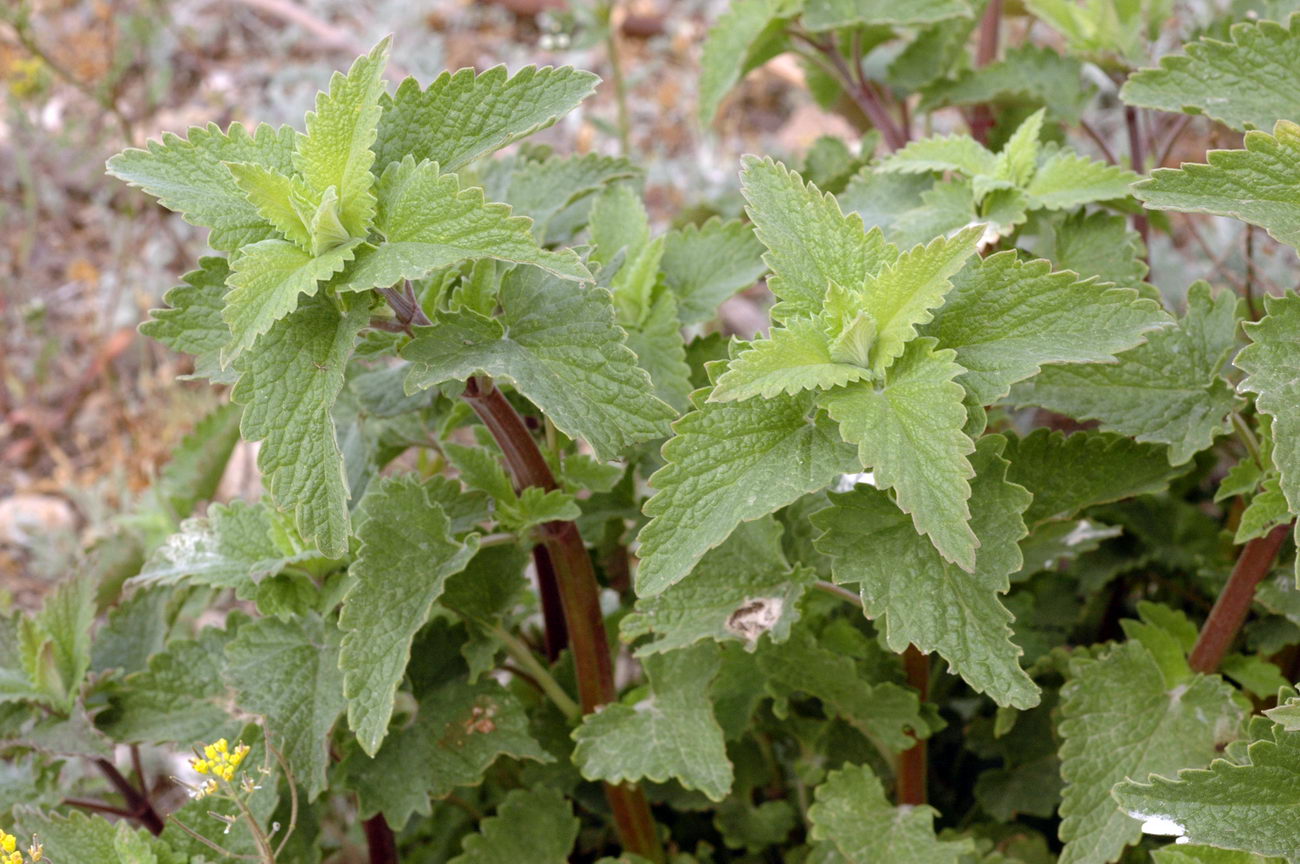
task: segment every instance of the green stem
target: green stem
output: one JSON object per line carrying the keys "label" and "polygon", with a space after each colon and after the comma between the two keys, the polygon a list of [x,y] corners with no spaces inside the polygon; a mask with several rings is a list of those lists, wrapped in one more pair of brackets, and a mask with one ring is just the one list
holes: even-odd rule
{"label": "green stem", "polygon": [[600,4],[606,31],[606,46],[612,81],[615,91],[618,116],[618,130],[621,154],[626,157],[631,153],[630,136],[630,119],[627,88],[622,68],[618,29],[613,20],[614,16],[615,0]]}
{"label": "green stem", "polygon": [[526,672],[534,679],[543,692],[570,722],[578,722],[582,713],[581,708],[538,660],[530,649],[520,640],[500,627],[488,625],[487,630],[503,645],[508,655]]}
{"label": "green stem", "polygon": [[1238,411],[1232,411],[1230,417],[1234,430],[1253,461],[1262,469],[1267,468],[1262,456],[1259,443],[1246,421]]}

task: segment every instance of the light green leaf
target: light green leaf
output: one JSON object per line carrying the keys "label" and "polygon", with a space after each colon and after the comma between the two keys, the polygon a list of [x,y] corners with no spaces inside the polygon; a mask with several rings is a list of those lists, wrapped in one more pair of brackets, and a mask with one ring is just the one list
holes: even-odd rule
{"label": "light green leaf", "polygon": [[763,635],[768,633],[772,642],[784,642],[800,614],[798,602],[815,577],[815,572],[789,565],[781,548],[782,527],[773,519],[766,517],[741,525],[724,544],[706,554],[687,577],[661,594],[637,600],[635,611],[621,620],[620,635],[626,643],[646,634],[656,637],[636,650],[637,657],[686,647],[706,638],[720,642],[739,640],[752,652]]}
{"label": "light green leaf", "polygon": [[349,574],[356,579],[344,599],[338,623],[343,635],[339,656],[350,725],[365,752],[373,757],[387,734],[396,690],[405,675],[414,636],[427,620],[434,601],[441,595],[447,578],[463,569],[478,548],[475,534],[463,545],[452,538],[450,522],[441,507],[431,502],[425,489],[411,477],[381,479],[368,489],[362,505],[366,516],[356,531],[362,546]]}
{"label": "light green leaf", "polygon": [[775,275],[768,280],[769,289],[782,301],[772,311],[774,319],[798,315],[813,316],[820,312],[829,282],[852,287],[898,257],[897,249],[886,243],[880,230],[865,231],[860,217],[855,214],[843,215],[834,197],[821,191],[813,184],[805,185],[796,173],[773,161],[750,156],[742,159],[742,191],[748,202],[747,211],[753,222],[756,235],[769,251],[763,258]]}
{"label": "light green leaf", "polygon": [[1276,478],[1271,478],[1264,482],[1259,492],[1251,497],[1248,505],[1241,514],[1238,527],[1232,542],[1239,545],[1266,534],[1274,527],[1291,521],[1292,516],[1288,504]]}
{"label": "light green leaf", "polygon": [[351,240],[316,257],[291,243],[276,239],[269,239],[244,247],[233,265],[227,284],[232,288],[225,296],[225,305],[222,315],[232,335],[221,351],[221,363],[226,367],[246,349],[253,347],[256,340],[298,307],[301,295],[315,296],[320,282],[328,280],[352,260],[360,240]]}
{"label": "light green leaf", "polygon": [[417,163],[424,160],[438,163],[444,171],[454,172],[476,159],[550,126],[592,94],[600,79],[594,74],[569,67],[522,67],[511,77],[503,64],[478,73],[470,67],[442,73],[423,91],[413,77],[403,81],[392,97],[381,97],[382,113],[375,145],[377,173],[410,154]]}
{"label": "light green leaf", "polygon": [[1185,55],[1167,55],[1161,59],[1159,68],[1142,69],[1129,76],[1119,94],[1126,104],[1166,111],[1202,114],[1235,129],[1271,129],[1278,120],[1300,118],[1300,19],[1293,18],[1289,26],[1265,20],[1235,24],[1230,28],[1231,43],[1206,37],[1184,46]]}
{"label": "light green leaf", "polygon": [[497,171],[497,182],[492,182],[490,173],[487,188],[491,195],[510,204],[515,215],[533,218],[532,234],[542,243],[548,245],[568,242],[576,232],[586,225],[595,194],[612,184],[639,177],[639,170],[626,159],[590,153],[584,156],[554,157],[514,162],[516,166],[509,173]]}
{"label": "light green leaf", "polygon": [[686,788],[698,790],[714,801],[724,800],[733,783],[733,769],[726,753],[722,729],[714,717],[709,687],[720,666],[717,647],[709,642],[689,648],[647,656],[642,661],[650,693],[634,706],[616,702],[584,717],[582,725],[572,732],[576,743],[572,760],[586,779],[617,783],[647,779],[661,783],[673,777]]}
{"label": "light green leaf", "polygon": [[1264,710],[1264,714],[1271,720],[1276,723],[1286,732],[1295,732],[1300,731],[1300,697],[1291,696],[1276,707]]}
{"label": "light green leaf", "polygon": [[1078,58],[1062,54],[1050,47],[1023,44],[1008,48],[1003,58],[985,66],[963,69],[952,80],[941,80],[923,89],[919,111],[926,112],[949,106],[975,105],[998,101],[1025,101],[1046,106],[1053,118],[1075,123],[1089,100],[1090,88],[1081,84],[1082,63]]}
{"label": "light green leaf", "polygon": [[466,260],[485,258],[535,265],[565,279],[584,280],[592,277],[572,250],[553,251],[540,248],[531,234],[528,219],[511,215],[511,208],[499,203],[486,203],[482,187],[461,188],[457,175],[441,173],[438,164],[407,159],[388,165],[379,182],[375,227],[386,239],[377,246],[363,246],[356,252],[356,262],[344,277],[341,290],[362,291],[377,287],[387,287],[403,279],[418,279]]}
{"label": "light green leaf", "polygon": [[876,170],[885,172],[920,173],[954,171],[970,177],[981,176],[993,177],[997,170],[997,157],[967,134],[956,134],[948,136],[935,136],[913,141],[880,162]]}
{"label": "light green leaf", "polygon": [[1213,299],[1208,284],[1201,282],[1189,287],[1187,312],[1176,327],[1148,332],[1147,343],[1119,355],[1116,365],[1053,366],[1045,369],[1035,378],[1017,386],[1010,397],[1016,404],[1041,406],[1080,420],[1101,420],[1101,430],[1119,432],[1143,442],[1170,444],[1169,458],[1172,465],[1184,464],[1196,453],[1210,446],[1216,435],[1229,430],[1228,414],[1239,402],[1229,385],[1218,374],[1235,342],[1235,296],[1225,291]]}
{"label": "light green leaf", "polygon": [[182,864],[164,841],[154,837],[142,828],[132,828],[125,822],[112,823],[100,816],[73,811],[66,816],[55,813],[46,814],[31,808],[22,807],[15,810],[15,825],[11,826],[12,832],[17,835],[19,848],[25,850],[32,835],[38,836],[44,848],[44,857],[52,862],[95,862],[99,864]]}
{"label": "light green leaf", "polygon": [[1021,261],[1013,250],[973,261],[951,279],[954,287],[935,314],[935,320],[920,328],[923,335],[935,337],[942,347],[956,349],[956,361],[967,370],[959,380],[975,404],[990,405],[1008,394],[1012,384],[1037,374],[1042,363],[1115,363],[1115,354],[1142,344],[1144,335],[1173,322],[1155,301],[1140,298],[1135,290],[1079,281],[1070,272],[1053,272],[1048,260]]}
{"label": "light green leaf", "polygon": [[498,321],[467,310],[457,313],[440,313],[433,327],[423,328],[402,353],[413,365],[406,385],[409,392],[450,380],[463,380],[481,371],[513,383],[518,391],[537,405],[564,434],[589,441],[600,458],[615,459],[629,445],[664,435],[674,410],[653,396],[649,376],[636,365],[636,355],[625,345],[622,331],[616,326],[609,292],[592,286],[568,286],[532,268],[518,268],[506,276],[499,293],[504,316]]}
{"label": "light green leaf", "polygon": [[1172,844],[1152,852],[1152,864],[1286,864],[1285,860],[1280,858],[1266,858],[1246,852],[1232,851],[1209,846]]}
{"label": "light green leaf", "polygon": [[1145,248],[1139,235],[1128,227],[1128,220],[1122,215],[1097,210],[1091,213],[1081,210],[1069,216],[1056,226],[1050,249],[1040,250],[1044,257],[1049,258],[1058,269],[1075,271],[1084,279],[1091,277],[1141,291],[1148,269],[1144,260]]}
{"label": "light green leaf", "polygon": [[1078,431],[1067,436],[1059,431],[1036,429],[1023,439],[1010,435],[1005,456],[1011,462],[1007,477],[1010,481],[1026,488],[1034,498],[1024,515],[1026,523],[1031,527],[1050,520],[1068,519],[1088,507],[1164,490],[1172,480],[1185,472],[1185,467],[1170,467],[1164,447],[1138,443],[1124,436],[1092,430]]}
{"label": "light green leaf", "polygon": [[867,766],[849,765],[831,773],[814,791],[815,803],[808,809],[808,817],[812,824],[811,838],[819,844],[833,845],[848,862],[908,862],[912,864],[959,864],[964,855],[975,852],[971,840],[941,841],[936,837],[933,824],[937,811],[927,805],[894,807],[890,805],[881,782]]}
{"label": "light green leaf", "polygon": [[755,396],[770,398],[781,393],[792,395],[805,390],[826,390],[873,376],[869,369],[851,362],[837,362],[832,357],[829,337],[816,320],[804,318],[796,318],[789,321],[787,327],[773,327],[769,338],[754,340],[732,360],[709,396],[709,402],[745,400]]}
{"label": "light green leaf", "polygon": [[745,73],[776,55],[768,44],[779,40],[780,16],[793,14],[801,4],[790,0],[736,0],[718,19],[710,29],[704,44],[700,62],[700,75],[698,85],[698,120],[705,127],[712,121],[723,98]]}
{"label": "light green leaf", "polygon": [[1026,189],[1032,207],[1052,210],[1071,209],[1083,204],[1128,197],[1130,185],[1140,178],[1137,174],[1121,167],[1090,159],[1066,149],[1052,151],[1045,148],[1046,156],[1040,163],[1037,171]]}
{"label": "light green leaf", "polygon": [[230,328],[222,318],[227,290],[226,281],[231,273],[225,258],[205,256],[199,259],[199,268],[182,276],[183,284],[168,291],[163,299],[168,308],[150,309],[150,319],[140,325],[140,332],[177,351],[194,355],[194,377],[208,378],[215,384],[233,384],[237,376],[221,368],[220,357],[221,351],[230,339]]}
{"label": "light green leaf", "polygon": [[252,134],[236,122],[223,133],[216,124],[189,129],[188,140],[166,132],[160,142],[149,141],[144,149],[128,149],[108,160],[108,173],[158,198],[160,205],[182,214],[187,222],[212,229],[208,241],[214,250],[229,251],[274,236],[275,231],[240,189],[225,162],[251,162],[282,174],[293,173],[292,155],[296,134],[290,126],[275,128],[261,123]]}
{"label": "light green leaf", "polygon": [[1288,120],[1279,120],[1272,135],[1261,131],[1246,132],[1244,150],[1212,150],[1207,155],[1208,164],[1185,164],[1179,169],[1156,169],[1150,178],[1134,186],[1133,193],[1150,209],[1209,213],[1231,217],[1265,228],[1274,239],[1293,247],[1300,247],[1300,126]]}
{"label": "light green leaf", "polygon": [[686,351],[679,318],[676,296],[669,290],[659,288],[645,316],[638,326],[626,328],[628,345],[638,357],[639,364],[650,376],[656,396],[680,414],[689,408],[689,396],[692,389],[690,378],[690,367],[686,360]]}
{"label": "light green leaf", "polygon": [[1039,109],[1024,120],[1011,135],[1002,150],[998,155],[996,177],[1010,182],[1019,188],[1027,185],[1035,173],[1041,144],[1040,139],[1046,109]]}
{"label": "light green leaf", "polygon": [[1272,428],[1274,442],[1271,458],[1281,474],[1280,487],[1293,513],[1300,513],[1300,298],[1293,293],[1280,297],[1265,297],[1266,316],[1259,322],[1245,325],[1251,343],[1238,354],[1233,363],[1248,374],[1240,386],[1241,390],[1256,393],[1256,405],[1259,411],[1273,418]]}
{"label": "light green leaf", "polygon": [[999,704],[1028,709],[1040,701],[1037,688],[1019,666],[1020,648],[1011,642],[1011,615],[997,597],[1010,589],[1009,575],[1021,569],[1022,558],[1018,543],[1027,533],[1022,515],[1032,498],[1024,489],[1006,480],[1008,464],[1001,454],[1005,441],[999,436],[982,437],[972,461],[976,474],[970,490],[971,527],[979,541],[973,573],[962,572],[942,558],[883,491],[862,486],[844,495],[832,495],[833,506],[812,516],[814,524],[825,532],[817,542],[818,549],[833,557],[836,583],[859,584],[866,616],[883,619],[884,638],[892,650],[902,652],[910,642],[923,652],[937,651],[976,690],[987,693]]}
{"label": "light green leaf", "polygon": [[974,16],[971,7],[962,0],[916,0],[904,4],[887,2],[887,0],[807,0],[802,22],[811,31],[829,30],[860,25],[922,25],[953,18]]}
{"label": "light green leaf", "polygon": [[311,249],[311,235],[299,209],[295,204],[295,198],[307,199],[311,193],[300,178],[292,178],[253,162],[227,162],[226,166],[247,198],[257,209],[260,215],[286,239],[306,250]]}
{"label": "light green leaf", "polygon": [[81,575],[65,579],[46,596],[42,608],[35,615],[22,620],[20,628],[23,665],[28,680],[47,696],[46,700],[66,713],[78,698],[91,658],[91,631],[96,613],[94,581],[87,576]]}
{"label": "light green leaf", "polygon": [[463,853],[451,860],[450,864],[518,864],[525,861],[535,864],[566,864],[581,823],[572,813],[570,804],[561,791],[542,786],[531,789],[515,789],[509,792],[498,806],[494,815],[481,821],[477,833],[467,835],[463,841]]}
{"label": "light green leaf", "polygon": [[1071,661],[1069,679],[1063,690],[1060,722],[1062,775],[1066,782],[1061,809],[1060,837],[1065,843],[1061,864],[1106,864],[1117,859],[1125,846],[1139,839],[1141,824],[1130,818],[1111,796],[1112,786],[1125,779],[1204,765],[1215,755],[1216,746],[1233,737],[1242,712],[1232,699],[1235,691],[1216,676],[1196,675],[1170,686],[1155,656],[1138,640],[1120,644],[1099,659],[1078,658]]}
{"label": "light green leaf", "polygon": [[626,256],[623,267],[627,267],[649,241],[649,218],[644,205],[635,190],[626,184],[608,187],[597,195],[592,205],[590,227],[593,248],[590,258],[604,267],[608,266],[622,250]]}
{"label": "light green leaf", "polygon": [[664,254],[660,265],[664,281],[678,298],[678,311],[681,322],[687,325],[700,323],[712,319],[721,303],[736,293],[754,284],[767,270],[762,258],[763,246],[755,236],[751,226],[738,220],[724,221],[714,218],[699,226],[690,225],[666,234]]}
{"label": "light green leaf", "polygon": [[641,531],[636,588],[639,597],[653,596],[684,578],[707,551],[721,544],[740,523],[764,516],[810,492],[824,488],[839,474],[858,470],[852,447],[843,444],[833,424],[823,417],[808,420],[813,399],[803,394],[699,406],[674,424],[675,436],[662,447],[666,464],[649,479],[656,492],[643,508],[651,520]]}
{"label": "light green leaf", "polygon": [[942,557],[973,573],[979,541],[969,526],[970,478],[975,475],[968,458],[975,445],[962,430],[966,420],[962,388],[954,381],[964,370],[954,362],[955,351],[936,350],[933,338],[914,339],[890,369],[881,389],[863,381],[822,395],[820,399],[847,442],[856,443],[863,470],[874,470],[876,486],[882,490],[894,489],[898,508],[911,515],[917,532],[928,536]]}
{"label": "light green leaf", "polygon": [[292,512],[300,535],[328,557],[343,557],[351,525],[348,510],[349,493],[331,411],[344,383],[345,365],[352,352],[357,333],[369,320],[368,302],[358,302],[343,316],[322,296],[301,304],[296,312],[279,322],[257,342],[256,350],[243,354],[235,367],[242,374],[231,399],[245,407],[241,427],[245,440],[263,442],[257,459],[264,481],[278,507]]}
{"label": "light green leaf", "polygon": [[375,143],[381,111],[379,100],[384,88],[382,74],[387,62],[391,36],[376,45],[369,54],[356,60],[347,75],[335,71],[331,79],[328,93],[318,93],[314,111],[306,114],[306,135],[299,135],[293,157],[294,167],[309,187],[322,196],[333,186],[339,199],[339,220],[350,238],[365,238],[375,211],[371,168],[376,158],[370,147]]}

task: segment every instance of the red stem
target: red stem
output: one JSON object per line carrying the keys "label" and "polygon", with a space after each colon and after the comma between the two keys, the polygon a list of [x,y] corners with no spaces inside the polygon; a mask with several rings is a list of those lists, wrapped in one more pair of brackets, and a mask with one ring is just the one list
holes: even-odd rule
{"label": "red stem", "polygon": [[[1130,149],[1130,159],[1132,170],[1140,174],[1145,172],[1145,147],[1137,110],[1134,106],[1125,106],[1125,119]],[[1145,248],[1145,262],[1148,268],[1147,281],[1152,281],[1150,262],[1150,237],[1149,222],[1143,209],[1133,215],[1132,223],[1135,230],[1139,233]]]}
{"label": "red stem", "polygon": [[[907,143],[907,133],[892,119],[879,94],[869,81],[856,75],[850,70],[832,37],[822,41],[796,30],[790,34],[818,51],[831,64],[848,94],[867,117],[874,127],[880,130],[887,146],[890,151],[899,149]],[[860,64],[860,57],[854,60]]]}
{"label": "red stem", "polygon": [[383,814],[379,813],[363,822],[363,829],[367,842],[370,864],[397,864],[398,858],[395,837]]}
{"label": "red stem", "polygon": [[164,827],[164,821],[154,808],[150,800],[137,789],[121,774],[113,763],[105,759],[97,759],[95,763],[125,800],[130,816],[156,836],[162,834]]}
{"label": "red stem", "polygon": [[[1002,13],[1003,0],[989,0],[980,27],[979,41],[975,61],[975,68],[981,68],[993,62],[997,57]],[[990,108],[985,102],[975,106],[971,124],[972,135],[980,144],[987,145],[989,132],[993,125],[993,116]]]}
{"label": "red stem", "polygon": [[1208,674],[1216,672],[1236,637],[1248,613],[1257,586],[1268,574],[1291,528],[1290,523],[1273,528],[1268,534],[1249,541],[1242,551],[1225,586],[1221,592],[1200,632],[1189,658],[1189,665],[1193,671]]}
{"label": "red stem", "polygon": [[[918,738],[913,746],[900,754],[898,773],[896,780],[897,803],[901,805],[919,805],[927,802],[927,753],[925,740]],[[930,663],[929,657],[910,644],[902,655],[908,684],[918,690],[922,701],[927,700],[929,691]]]}
{"label": "red stem", "polygon": [[[611,653],[599,600],[599,589],[592,562],[574,521],[554,521],[545,523],[538,532],[552,571],[550,584],[558,596],[576,669],[580,701],[584,715],[617,700]],[[470,378],[463,396],[483,421],[502,450],[517,487],[537,486],[548,490],[558,488],[551,470],[517,412],[491,382]],[[665,860],[647,800],[639,786],[604,784],[605,792],[623,848],[659,864]]]}

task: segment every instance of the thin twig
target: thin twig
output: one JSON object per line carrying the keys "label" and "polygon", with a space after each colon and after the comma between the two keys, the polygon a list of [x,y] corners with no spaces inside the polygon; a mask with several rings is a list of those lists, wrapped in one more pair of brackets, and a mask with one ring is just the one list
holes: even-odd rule
{"label": "thin twig", "polygon": [[1095,128],[1085,120],[1080,120],[1080,127],[1099,148],[1107,162],[1113,165],[1118,164],[1118,160],[1105,140]]}
{"label": "thin twig", "polygon": [[[1140,174],[1145,173],[1145,155],[1144,143],[1137,109],[1129,104],[1124,110],[1130,150],[1131,169]],[[1148,270],[1148,281],[1152,281],[1151,276],[1151,258],[1149,221],[1144,210],[1133,214],[1133,227],[1140,235],[1145,248],[1145,260]]]}
{"label": "thin twig", "polygon": [[856,606],[861,610],[864,606],[861,598],[858,594],[843,587],[827,581],[822,580],[818,580],[813,583],[814,588]]}
{"label": "thin twig", "polygon": [[1173,147],[1187,128],[1192,119],[1192,115],[1184,115],[1175,122],[1167,136],[1164,143],[1159,151],[1159,155],[1152,168],[1163,167],[1171,154]]}
{"label": "thin twig", "polygon": [[791,37],[814,49],[829,65],[831,74],[840,81],[846,91],[875,127],[881,132],[890,151],[899,149],[907,143],[904,134],[886,109],[879,94],[864,77],[860,86],[845,61],[833,37],[829,37],[823,41],[793,27],[788,32]]}

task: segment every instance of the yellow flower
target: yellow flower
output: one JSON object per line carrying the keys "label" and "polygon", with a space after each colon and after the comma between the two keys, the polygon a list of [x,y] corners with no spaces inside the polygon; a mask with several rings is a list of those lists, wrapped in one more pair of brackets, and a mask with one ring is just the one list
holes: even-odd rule
{"label": "yellow flower", "polygon": [[15,836],[7,833],[0,829],[0,849],[7,853],[12,853],[17,847],[17,840]]}
{"label": "yellow flower", "polygon": [[28,850],[28,854],[31,860],[34,864],[43,860],[43,846],[35,835],[33,835],[33,841]]}
{"label": "yellow flower", "polygon": [[208,773],[209,767],[209,762],[205,760],[190,759],[193,770],[197,773],[204,774]]}

